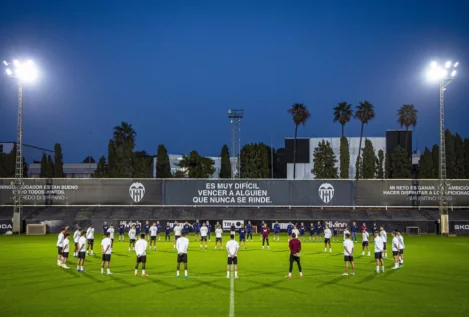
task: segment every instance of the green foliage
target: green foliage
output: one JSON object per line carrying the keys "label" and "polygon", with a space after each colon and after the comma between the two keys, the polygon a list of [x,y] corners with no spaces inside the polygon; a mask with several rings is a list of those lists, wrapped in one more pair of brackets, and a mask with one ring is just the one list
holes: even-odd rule
{"label": "green foliage", "polygon": [[366,179],[371,179],[375,178],[376,174],[377,166],[377,159],[374,148],[372,143],[369,139],[365,139],[365,148],[364,146],[362,157],[363,163],[360,175],[361,175],[361,178]]}
{"label": "green foliage", "polygon": [[[13,177],[15,176],[16,156],[16,144],[15,144],[12,149],[10,153],[6,154],[4,153],[0,153],[0,177]],[[23,161],[24,163],[24,159],[23,157]]]}
{"label": "green foliage", "polygon": [[156,172],[158,178],[170,178],[172,177],[169,157],[166,149],[164,145],[160,144],[158,147],[157,151],[157,155]]}
{"label": "green foliage", "polygon": [[397,120],[401,127],[401,129],[404,125],[406,128],[406,132],[405,149],[407,149],[408,137],[408,130],[410,126],[411,126],[415,127],[417,123],[417,116],[418,110],[411,104],[405,104],[398,110],[397,117],[398,115],[398,120]]}
{"label": "green foliage", "polygon": [[384,159],[384,154],[383,150],[379,150],[378,153],[378,159],[377,164],[376,177],[380,179],[384,179],[385,174],[384,173],[384,165],[383,167]]}
{"label": "green foliage", "polygon": [[133,177],[140,178],[151,178],[152,176],[152,162],[153,158],[144,151],[137,151],[133,154],[135,155],[133,162]]}
{"label": "green foliage", "polygon": [[369,123],[371,120],[375,118],[374,106],[368,101],[365,100],[364,102],[360,102],[358,106],[356,108],[355,116],[353,116],[361,122],[360,140],[359,145],[359,152],[357,158],[356,169],[357,167],[356,179],[358,179],[362,176],[360,174],[362,163],[360,163],[361,151],[362,141],[363,135],[364,125]]}
{"label": "green foliage", "polygon": [[122,122],[120,126],[114,126],[112,144],[115,148],[111,151],[116,153],[111,165],[111,161],[108,156],[108,163],[109,172],[113,177],[122,178],[133,177],[135,173],[136,160],[136,156],[134,152],[136,132],[132,127],[132,125],[125,122]]}
{"label": "green foliage", "polygon": [[222,148],[220,155],[221,159],[221,165],[219,175],[220,178],[231,178],[232,170],[228,146],[225,143]]}
{"label": "green foliage", "polygon": [[464,144],[463,140],[460,135],[457,133],[453,137],[454,143],[455,161],[453,174],[453,178],[459,179],[463,179],[465,176],[465,157]]}
{"label": "green foliage", "polygon": [[57,178],[62,178],[65,176],[63,168],[63,155],[61,145],[62,144],[56,143],[54,147],[54,163],[55,161],[54,170],[54,177]]}
{"label": "green foliage", "polygon": [[214,165],[214,161],[209,158],[201,156],[195,151],[191,151],[188,156],[184,155],[178,165],[182,169],[186,172],[189,178],[210,178],[215,171]]}
{"label": "green foliage", "polygon": [[311,172],[313,173],[316,179],[329,179],[338,178],[338,168],[334,165],[338,162],[329,142],[322,140],[315,149],[313,155],[313,168]]}
{"label": "green foliage", "polygon": [[455,166],[456,160],[455,145],[454,138],[449,129],[448,128],[445,132],[445,137],[446,159],[446,173],[447,173],[446,177],[449,179],[455,178]]}
{"label": "green foliage", "polygon": [[428,147],[425,147],[424,154],[420,156],[420,161],[419,178],[424,179],[429,179],[434,178],[433,160],[432,155]]}
{"label": "green foliage", "polygon": [[47,156],[45,152],[44,152],[41,159],[40,170],[40,178],[47,178],[47,170],[48,164],[47,166],[48,161],[47,160]]}
{"label": "green foliage", "polygon": [[46,178],[54,178],[54,163],[52,157],[49,155],[48,154],[47,161]]}
{"label": "green foliage", "polygon": [[391,158],[389,154],[387,153],[386,152],[385,159],[385,178],[388,179],[392,178],[391,165]]}
{"label": "green foliage", "polygon": [[295,180],[296,176],[296,155],[297,139],[298,129],[299,125],[304,125],[311,116],[311,115],[307,107],[302,104],[301,104],[295,103],[297,104],[292,105],[290,109],[287,110],[288,112],[292,117],[293,121],[295,125],[295,130],[294,139],[295,137],[294,147],[293,160],[294,158],[293,169],[293,177]]}
{"label": "green foliage", "polygon": [[[333,122],[339,122],[341,125],[342,133],[342,137],[344,137],[344,130],[345,124],[349,122],[353,115],[353,110],[351,109],[352,105],[344,101],[344,102],[339,103],[334,109],[333,107],[334,113],[334,117]],[[342,175],[341,178],[343,178]]]}
{"label": "green foliage", "polygon": [[84,164],[92,164],[96,163],[95,159],[91,156],[87,156],[82,162]]}
{"label": "green foliage", "polygon": [[256,144],[252,143],[244,145],[242,149],[240,154],[241,160],[241,169],[240,173],[242,178],[269,178],[269,153],[265,144],[261,143]]}
{"label": "green foliage", "polygon": [[283,179],[287,178],[287,165],[285,155],[285,150],[284,148],[280,148],[275,151],[274,156],[274,178],[279,178]]}
{"label": "green foliage", "polygon": [[405,179],[411,177],[412,165],[411,158],[408,157],[408,151],[398,145],[395,149],[392,155],[391,160],[391,168],[392,178],[397,179]]}
{"label": "green foliage", "polygon": [[464,139],[464,150],[465,156],[464,160],[465,164],[465,174],[464,178],[467,179],[469,179],[469,139],[465,138],[467,139]]}
{"label": "green foliage", "polygon": [[93,175],[94,178],[104,178],[108,177],[108,165],[105,156],[101,156],[98,162],[97,167]]}
{"label": "green foliage", "polygon": [[346,137],[342,136],[340,140],[340,178],[343,179],[348,179],[349,177],[350,157],[349,145],[348,140]]}
{"label": "green foliage", "polygon": [[178,170],[171,176],[174,178],[185,178],[187,177],[186,173],[187,174],[186,172],[179,170]]}
{"label": "green foliage", "polygon": [[433,145],[431,153],[432,155],[433,167],[432,174],[432,178],[436,179],[439,178],[439,146],[435,144],[436,145]]}
{"label": "green foliage", "polygon": [[115,177],[116,163],[117,158],[116,155],[116,149],[114,141],[111,139],[108,144],[108,150],[107,167],[108,165],[107,172],[107,177],[111,178]]}

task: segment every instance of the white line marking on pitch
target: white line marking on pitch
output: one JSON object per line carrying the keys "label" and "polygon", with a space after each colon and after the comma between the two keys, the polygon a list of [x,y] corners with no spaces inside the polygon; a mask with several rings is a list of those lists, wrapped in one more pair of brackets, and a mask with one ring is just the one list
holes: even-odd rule
{"label": "white line marking on pitch", "polygon": [[232,317],[236,316],[235,315],[234,313],[235,309],[234,292],[234,278],[235,277],[231,276],[230,287],[230,312],[229,316]]}

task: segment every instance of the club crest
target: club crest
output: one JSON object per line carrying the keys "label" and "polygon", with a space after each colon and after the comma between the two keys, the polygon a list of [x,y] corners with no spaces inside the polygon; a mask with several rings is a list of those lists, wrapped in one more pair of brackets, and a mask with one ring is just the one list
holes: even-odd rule
{"label": "club crest", "polygon": [[327,183],[324,183],[320,185],[319,190],[319,195],[322,201],[327,204],[328,203],[331,201],[334,195],[334,188],[331,184]]}
{"label": "club crest", "polygon": [[145,188],[143,184],[138,182],[135,182],[130,186],[129,191],[130,196],[135,203],[136,203],[140,202],[143,198],[145,193]]}

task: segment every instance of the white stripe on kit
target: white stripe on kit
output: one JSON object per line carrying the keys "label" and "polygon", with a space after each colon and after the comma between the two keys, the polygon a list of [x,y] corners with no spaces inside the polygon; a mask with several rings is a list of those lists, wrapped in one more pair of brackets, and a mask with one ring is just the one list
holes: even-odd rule
{"label": "white stripe on kit", "polygon": [[235,315],[235,308],[234,291],[234,276],[231,276],[230,283],[230,311],[229,315],[230,317],[234,317]]}

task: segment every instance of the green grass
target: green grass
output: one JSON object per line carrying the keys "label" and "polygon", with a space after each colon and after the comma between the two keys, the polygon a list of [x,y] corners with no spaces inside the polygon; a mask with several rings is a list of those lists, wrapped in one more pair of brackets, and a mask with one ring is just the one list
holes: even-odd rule
{"label": "green grass", "polygon": [[[380,274],[372,273],[375,267],[373,257],[359,256],[360,244],[356,244],[356,276],[343,277],[342,243],[333,243],[333,253],[323,253],[323,243],[303,243],[302,262],[305,279],[299,279],[295,266],[292,280],[284,279],[288,269],[288,249],[285,236],[281,237],[282,242],[271,242],[271,250],[260,251],[259,237],[248,243],[248,249],[239,251],[239,279],[234,281],[234,316],[336,316],[353,314],[359,316],[469,316],[469,237],[443,238],[434,236],[406,237],[405,265],[401,270],[392,271],[392,260],[386,260],[387,272]],[[158,251],[149,251],[147,267],[149,277],[133,276],[135,253],[127,251],[127,243],[115,242],[111,266],[112,276],[100,275],[100,255],[87,257],[84,274],[75,272],[76,259],[72,257],[69,262],[70,270],[64,270],[56,265],[56,235],[41,236],[0,236],[0,270],[2,274],[0,292],[1,316],[149,316],[230,316],[230,280],[226,279],[226,251],[213,249],[213,239],[208,250],[200,250],[198,242],[191,241],[189,253],[189,279],[175,279],[176,254],[171,243],[158,242]],[[98,246],[101,236],[97,235]]]}

